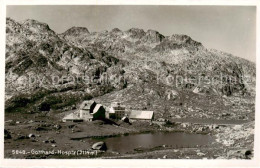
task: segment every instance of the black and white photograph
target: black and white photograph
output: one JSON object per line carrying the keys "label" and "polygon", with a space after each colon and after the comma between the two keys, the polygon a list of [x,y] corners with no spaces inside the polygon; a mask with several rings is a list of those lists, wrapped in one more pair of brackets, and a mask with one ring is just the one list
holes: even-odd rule
{"label": "black and white photograph", "polygon": [[118,160],[123,159],[135,161],[143,159],[150,160],[198,160],[231,161],[238,160],[253,161],[257,153],[255,143],[256,100],[257,24],[257,5],[181,5],[139,4],[125,5],[117,4],[72,4],[68,5],[58,4],[28,4],[24,5],[14,4],[5,6],[4,30],[5,34],[3,43],[4,51],[1,55],[3,67],[1,78],[3,77],[3,121],[3,159],[11,160],[16,159],[65,160],[76,159],[85,161],[98,159],[107,160],[114,159]]}

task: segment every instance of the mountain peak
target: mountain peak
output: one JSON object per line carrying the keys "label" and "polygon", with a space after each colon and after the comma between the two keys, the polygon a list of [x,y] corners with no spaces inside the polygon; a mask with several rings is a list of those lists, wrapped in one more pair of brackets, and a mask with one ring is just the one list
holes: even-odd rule
{"label": "mountain peak", "polygon": [[7,24],[9,22],[15,22],[15,20],[11,19],[13,18],[7,17],[6,20]]}
{"label": "mountain peak", "polygon": [[25,20],[22,24],[24,26],[28,28],[32,28],[32,27],[39,30],[40,31],[47,31],[51,30],[49,27],[49,25],[45,23],[40,22],[36,20],[30,19]]}
{"label": "mountain peak", "polygon": [[62,34],[69,36],[77,36],[83,34],[89,34],[89,30],[85,27],[76,27],[75,26],[71,27],[71,28],[67,30],[63,33]]}
{"label": "mountain peak", "polygon": [[188,35],[180,34],[173,34],[173,35],[169,37],[169,41],[170,40],[175,43],[180,44],[188,44],[196,46],[202,46],[202,45],[201,43],[194,40],[189,36]]}
{"label": "mountain peak", "polygon": [[12,32],[16,32],[20,30],[21,24],[10,18],[6,18],[6,33]]}
{"label": "mountain peak", "polygon": [[144,37],[146,33],[145,32],[143,29],[136,28],[132,28],[126,31],[126,33],[130,35],[130,37],[134,38],[138,38],[139,39],[143,37],[143,35]]}
{"label": "mountain peak", "polygon": [[170,40],[175,41],[177,43],[184,43],[188,41],[192,40],[191,37],[183,34],[172,34],[174,35],[170,36]]}
{"label": "mountain peak", "polygon": [[149,29],[146,33],[146,36],[144,37],[144,41],[156,42],[157,44],[157,42],[161,42],[165,37],[157,31]]}
{"label": "mountain peak", "polygon": [[118,33],[118,32],[122,32],[119,28],[115,28],[111,30],[111,32]]}

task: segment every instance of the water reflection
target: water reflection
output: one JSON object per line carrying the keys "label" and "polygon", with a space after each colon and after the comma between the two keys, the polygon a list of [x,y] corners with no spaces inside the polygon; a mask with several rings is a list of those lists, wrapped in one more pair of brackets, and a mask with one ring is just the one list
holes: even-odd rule
{"label": "water reflection", "polygon": [[[155,133],[150,133],[136,134],[125,136],[106,138],[102,140],[105,141],[107,145],[109,150],[116,151],[122,153],[130,152],[137,148],[150,148],[165,145],[174,147],[178,148],[179,147],[192,147],[205,145],[209,145],[213,140],[213,138],[209,135],[193,134],[177,132],[159,132]],[[98,141],[97,139],[93,141]]]}

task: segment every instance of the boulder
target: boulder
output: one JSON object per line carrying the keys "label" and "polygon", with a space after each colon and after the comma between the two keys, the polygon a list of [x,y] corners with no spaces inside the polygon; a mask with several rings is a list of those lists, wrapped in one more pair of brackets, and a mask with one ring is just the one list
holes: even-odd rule
{"label": "boulder", "polygon": [[179,115],[175,115],[175,118],[180,119],[182,117]]}
{"label": "boulder", "polygon": [[166,92],[167,100],[176,100],[174,99],[178,98],[179,95],[177,91],[173,90],[167,90]]}
{"label": "boulder", "polygon": [[229,159],[240,159],[244,158],[243,152],[240,151],[242,150],[229,150],[227,153],[228,160]]}
{"label": "boulder", "polygon": [[15,139],[18,140],[29,139],[29,137],[27,136],[18,134],[17,138]]}
{"label": "boulder", "polygon": [[161,122],[165,122],[166,120],[163,118],[158,118],[157,121]]}
{"label": "boulder", "polygon": [[38,126],[34,129],[37,131],[45,131],[48,130],[44,127]]}
{"label": "boulder", "polygon": [[232,128],[235,130],[241,130],[242,129],[242,125],[236,125]]}
{"label": "boulder", "polygon": [[12,120],[9,120],[5,121],[5,123],[12,123],[14,121]]}
{"label": "boulder", "polygon": [[127,123],[129,123],[130,122],[128,117],[126,116],[124,116],[121,120]]}
{"label": "boulder", "polygon": [[34,122],[35,121],[31,120],[27,122],[29,124]]}
{"label": "boulder", "polygon": [[31,134],[28,135],[29,138],[31,138],[35,137],[35,135],[31,133]]}
{"label": "boulder", "polygon": [[57,142],[53,139],[52,139],[47,140],[51,143],[55,143]]}
{"label": "boulder", "polygon": [[12,138],[10,132],[5,129],[4,130],[4,139],[11,139]]}
{"label": "boulder", "polygon": [[92,145],[92,149],[95,150],[101,150],[106,151],[107,149],[106,143],[101,141],[102,142],[98,142]]}
{"label": "boulder", "polygon": [[252,151],[250,150],[246,150],[244,154],[245,154],[245,158],[247,159],[251,159],[252,157]]}
{"label": "boulder", "polygon": [[52,127],[54,127],[54,129],[58,130],[62,128],[61,125],[57,124],[56,124]]}
{"label": "boulder", "polygon": [[201,152],[198,152],[197,155],[200,156],[205,156],[205,154]]}
{"label": "boulder", "polygon": [[229,158],[244,159],[251,159],[253,155],[251,154],[253,153],[252,150],[244,149],[240,150],[231,150],[227,152],[228,159]]}
{"label": "boulder", "polygon": [[43,143],[49,143],[49,141],[48,140],[44,140]]}

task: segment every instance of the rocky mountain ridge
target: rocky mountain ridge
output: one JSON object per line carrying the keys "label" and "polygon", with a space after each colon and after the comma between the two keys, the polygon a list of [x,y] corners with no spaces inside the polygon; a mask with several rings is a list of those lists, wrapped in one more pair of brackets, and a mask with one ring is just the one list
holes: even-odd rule
{"label": "rocky mountain ridge", "polygon": [[[213,95],[222,95],[231,96],[237,94],[242,95],[247,94],[254,95],[255,68],[255,64],[241,58],[235,57],[230,54],[215,50],[210,50],[206,48],[199,42],[186,35],[173,34],[172,36],[165,36],[154,30],[145,31],[137,28],[132,28],[126,31],[115,28],[110,31],[96,32],[89,32],[88,28],[80,27],[72,27],[63,33],[58,34],[51,30],[47,24],[29,19],[23,22],[14,21],[13,19],[7,18],[6,23],[6,98],[7,108],[11,109],[15,109],[17,104],[15,104],[17,97],[25,96],[27,102],[25,106],[32,101],[32,95],[36,94],[44,88],[46,95],[36,100],[40,104],[44,101],[44,97],[50,95],[58,96],[65,93],[70,97],[72,95],[83,98],[87,94],[93,97],[101,96],[112,91],[116,92],[120,90],[131,93],[135,86],[146,86],[147,92],[152,94],[146,95],[142,92],[138,92],[139,95],[127,95],[131,97],[139,96],[154,100],[167,98],[172,91],[181,93],[184,90],[191,91],[199,85],[190,81],[186,81],[177,86],[173,85],[177,80],[177,76],[187,77],[191,79],[195,78],[199,75],[204,76],[214,76],[227,75],[237,79],[243,79],[240,83],[233,83],[229,81],[223,85],[223,78],[217,78],[218,84],[206,84],[206,82],[201,82],[203,88],[205,84],[216,91]],[[252,83],[248,84],[244,81],[245,76],[251,77]],[[87,83],[82,81],[82,76],[91,78]],[[177,93],[174,97],[180,102],[182,98]],[[82,99],[75,99],[72,104],[75,105]],[[168,82],[169,77],[174,77],[174,82]],[[110,79],[104,84],[100,82],[106,78]],[[79,82],[75,82],[76,77],[80,78]],[[202,94],[213,94],[207,91]],[[54,77],[59,81],[53,82]],[[60,80],[65,75],[66,79]],[[154,98],[154,93],[159,96]],[[122,99],[126,95],[120,95]],[[70,104],[64,106],[70,106]]]}

